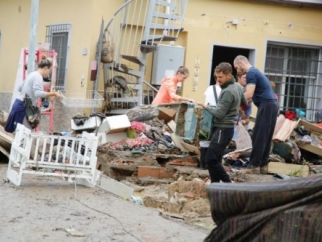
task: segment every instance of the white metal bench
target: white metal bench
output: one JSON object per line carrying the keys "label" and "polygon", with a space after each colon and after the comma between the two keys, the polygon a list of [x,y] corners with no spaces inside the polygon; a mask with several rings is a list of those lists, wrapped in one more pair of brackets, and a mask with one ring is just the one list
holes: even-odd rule
{"label": "white metal bench", "polygon": [[84,135],[80,138],[66,136],[46,135],[39,133],[33,133],[22,125],[18,124],[14,140],[12,144],[9,159],[7,174],[7,178],[13,183],[18,186],[21,184],[22,175],[25,173],[37,175],[54,176],[74,178],[82,184],[90,186],[95,186],[97,180],[96,171],[97,158],[96,154],[98,143],[98,138],[88,135],[89,136]]}

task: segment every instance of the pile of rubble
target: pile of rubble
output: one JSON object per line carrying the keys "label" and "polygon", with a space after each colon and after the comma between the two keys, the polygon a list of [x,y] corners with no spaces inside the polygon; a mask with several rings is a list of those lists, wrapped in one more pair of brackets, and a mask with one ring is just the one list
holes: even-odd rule
{"label": "pile of rubble", "polygon": [[[212,125],[212,116],[203,109],[188,103],[158,106],[147,106],[132,108],[127,114],[107,117],[98,114],[87,117],[76,116],[71,121],[72,136],[83,133],[99,137],[97,169],[113,180],[113,192],[122,197],[121,183],[131,188],[125,197],[136,203],[159,209],[163,214],[202,223],[202,218],[210,218],[210,208],[205,189],[210,182],[208,171],[200,167],[201,153],[200,143],[208,141],[211,137]],[[303,120],[293,121],[279,115],[272,143],[272,148],[268,170],[271,175],[257,175],[244,168],[248,165],[251,148],[251,132],[245,132],[237,137],[227,148],[224,158],[225,168],[234,182],[247,182],[270,181],[277,179],[287,179],[292,176],[303,177],[307,176],[311,173],[320,173],[322,158],[322,128],[317,124],[312,124]],[[13,136],[4,132],[0,125],[0,151],[8,156],[10,152],[10,139],[12,143]]]}

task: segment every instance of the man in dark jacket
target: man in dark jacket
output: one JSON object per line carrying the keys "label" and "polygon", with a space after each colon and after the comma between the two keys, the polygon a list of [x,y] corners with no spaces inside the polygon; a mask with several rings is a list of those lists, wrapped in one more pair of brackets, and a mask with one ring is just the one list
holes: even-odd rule
{"label": "man in dark jacket", "polygon": [[252,138],[252,146],[253,146],[250,158],[250,167],[255,174],[266,174],[270,148],[279,109],[279,105],[274,94],[273,90],[270,85],[269,81],[265,75],[256,68],[251,65],[246,57],[240,55],[235,58],[234,65],[238,73],[246,74],[246,79],[247,83],[245,96],[248,100],[252,100],[258,109],[257,112],[255,125]]}
{"label": "man in dark jacket", "polygon": [[199,103],[208,110],[214,117],[214,133],[205,157],[205,161],[207,165],[212,183],[221,181],[229,183],[231,181],[222,164],[222,159],[224,151],[234,135],[234,126],[236,123],[240,106],[248,104],[241,88],[236,82],[232,74],[232,66],[228,63],[222,62],[215,69],[216,82],[218,82],[222,89],[217,106],[215,107],[208,105],[209,106]]}

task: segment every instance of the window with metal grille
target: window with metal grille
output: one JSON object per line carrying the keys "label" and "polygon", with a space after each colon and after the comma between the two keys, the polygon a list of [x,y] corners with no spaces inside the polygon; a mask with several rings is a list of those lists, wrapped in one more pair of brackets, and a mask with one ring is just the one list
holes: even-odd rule
{"label": "window with metal grille", "polygon": [[276,85],[275,90],[278,96],[280,106],[282,110],[296,111],[296,110],[305,112],[304,118],[310,121],[316,121],[316,114],[319,109],[319,102],[321,98],[319,94],[322,86],[318,79],[322,73],[318,72],[320,63],[319,58],[320,50],[318,49],[270,44],[268,44],[267,49],[265,67],[265,74],[269,79],[270,81],[274,81]]}
{"label": "window with metal grille", "polygon": [[67,61],[69,45],[69,37],[71,28],[71,24],[60,24],[58,25],[52,25],[46,26],[46,43],[50,43],[50,47],[57,52],[57,65],[58,63],[56,78],[56,90],[65,89],[65,82],[67,74]]}

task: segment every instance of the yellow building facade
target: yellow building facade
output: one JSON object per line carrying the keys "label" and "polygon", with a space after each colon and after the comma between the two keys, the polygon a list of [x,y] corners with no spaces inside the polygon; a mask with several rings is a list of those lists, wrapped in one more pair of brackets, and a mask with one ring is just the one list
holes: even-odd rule
{"label": "yellow building facade", "polygon": [[[252,64],[264,72],[269,78],[277,83],[277,91],[280,96],[280,105],[292,109],[297,105],[301,108],[313,111],[322,108],[322,103],[318,98],[317,93],[321,91],[322,78],[321,74],[322,24],[322,8],[304,7],[297,5],[289,5],[265,3],[256,1],[229,0],[189,0],[185,13],[184,28],[175,44],[185,46],[185,53],[184,62],[191,72],[189,79],[185,81],[183,88],[182,95],[200,101],[204,100],[204,91],[212,83],[213,69],[220,62],[232,62],[235,55],[242,54],[248,56]],[[39,2],[39,12],[37,38],[37,43],[44,43],[48,37],[48,33],[55,37],[54,26],[66,25],[67,39],[67,50],[66,63],[60,67],[64,69],[64,87],[68,90],[88,90],[93,89],[93,84],[90,80],[90,69],[91,63],[95,58],[96,49],[102,17],[106,23],[112,18],[114,13],[124,2],[123,0],[58,0],[54,1],[43,0]],[[29,46],[31,1],[21,0],[0,0],[0,95],[8,98],[13,91],[21,49]],[[145,80],[151,82],[152,57],[148,58]],[[7,110],[8,105],[3,102],[0,108]],[[298,101],[299,96],[306,96],[306,100]],[[309,84],[312,88],[299,88]],[[104,86],[100,79],[99,90]],[[297,61],[300,66],[294,63],[302,57],[303,61]],[[292,90],[292,84],[299,87]],[[307,67],[311,60],[315,63]],[[296,73],[297,69],[301,68],[302,72]]]}
{"label": "yellow building facade", "polygon": [[[291,5],[256,3],[256,1],[207,1],[191,0],[188,5],[184,26],[187,33],[186,64],[192,71],[196,62],[200,62],[196,82],[191,78],[184,86],[184,95],[201,100],[203,92],[209,84],[214,68],[212,61],[222,61],[231,62],[236,54],[243,54],[248,52],[248,56],[252,64],[266,74],[270,80],[280,83],[279,87],[280,101],[281,106],[287,104],[285,94],[287,96],[285,85],[287,84],[292,87],[292,81],[299,86],[308,85],[313,82],[315,94],[303,94],[312,96],[315,109],[322,109],[322,104],[317,93],[321,92],[322,76],[321,56],[322,40],[322,8],[308,8]],[[300,64],[306,54],[306,62],[310,62],[309,55],[314,55],[311,73],[305,74],[296,71],[304,68]],[[287,90],[293,92],[294,98],[300,98],[301,96],[298,90]],[[294,62],[293,66],[284,66],[287,61]],[[310,79],[304,77],[309,75],[314,76]],[[292,50],[294,54],[286,53]],[[277,56],[275,57],[273,52],[277,52]],[[278,57],[278,51],[282,52]],[[278,69],[272,73],[272,69]],[[303,109],[304,104],[300,103]],[[291,103],[287,103],[291,107]]]}

